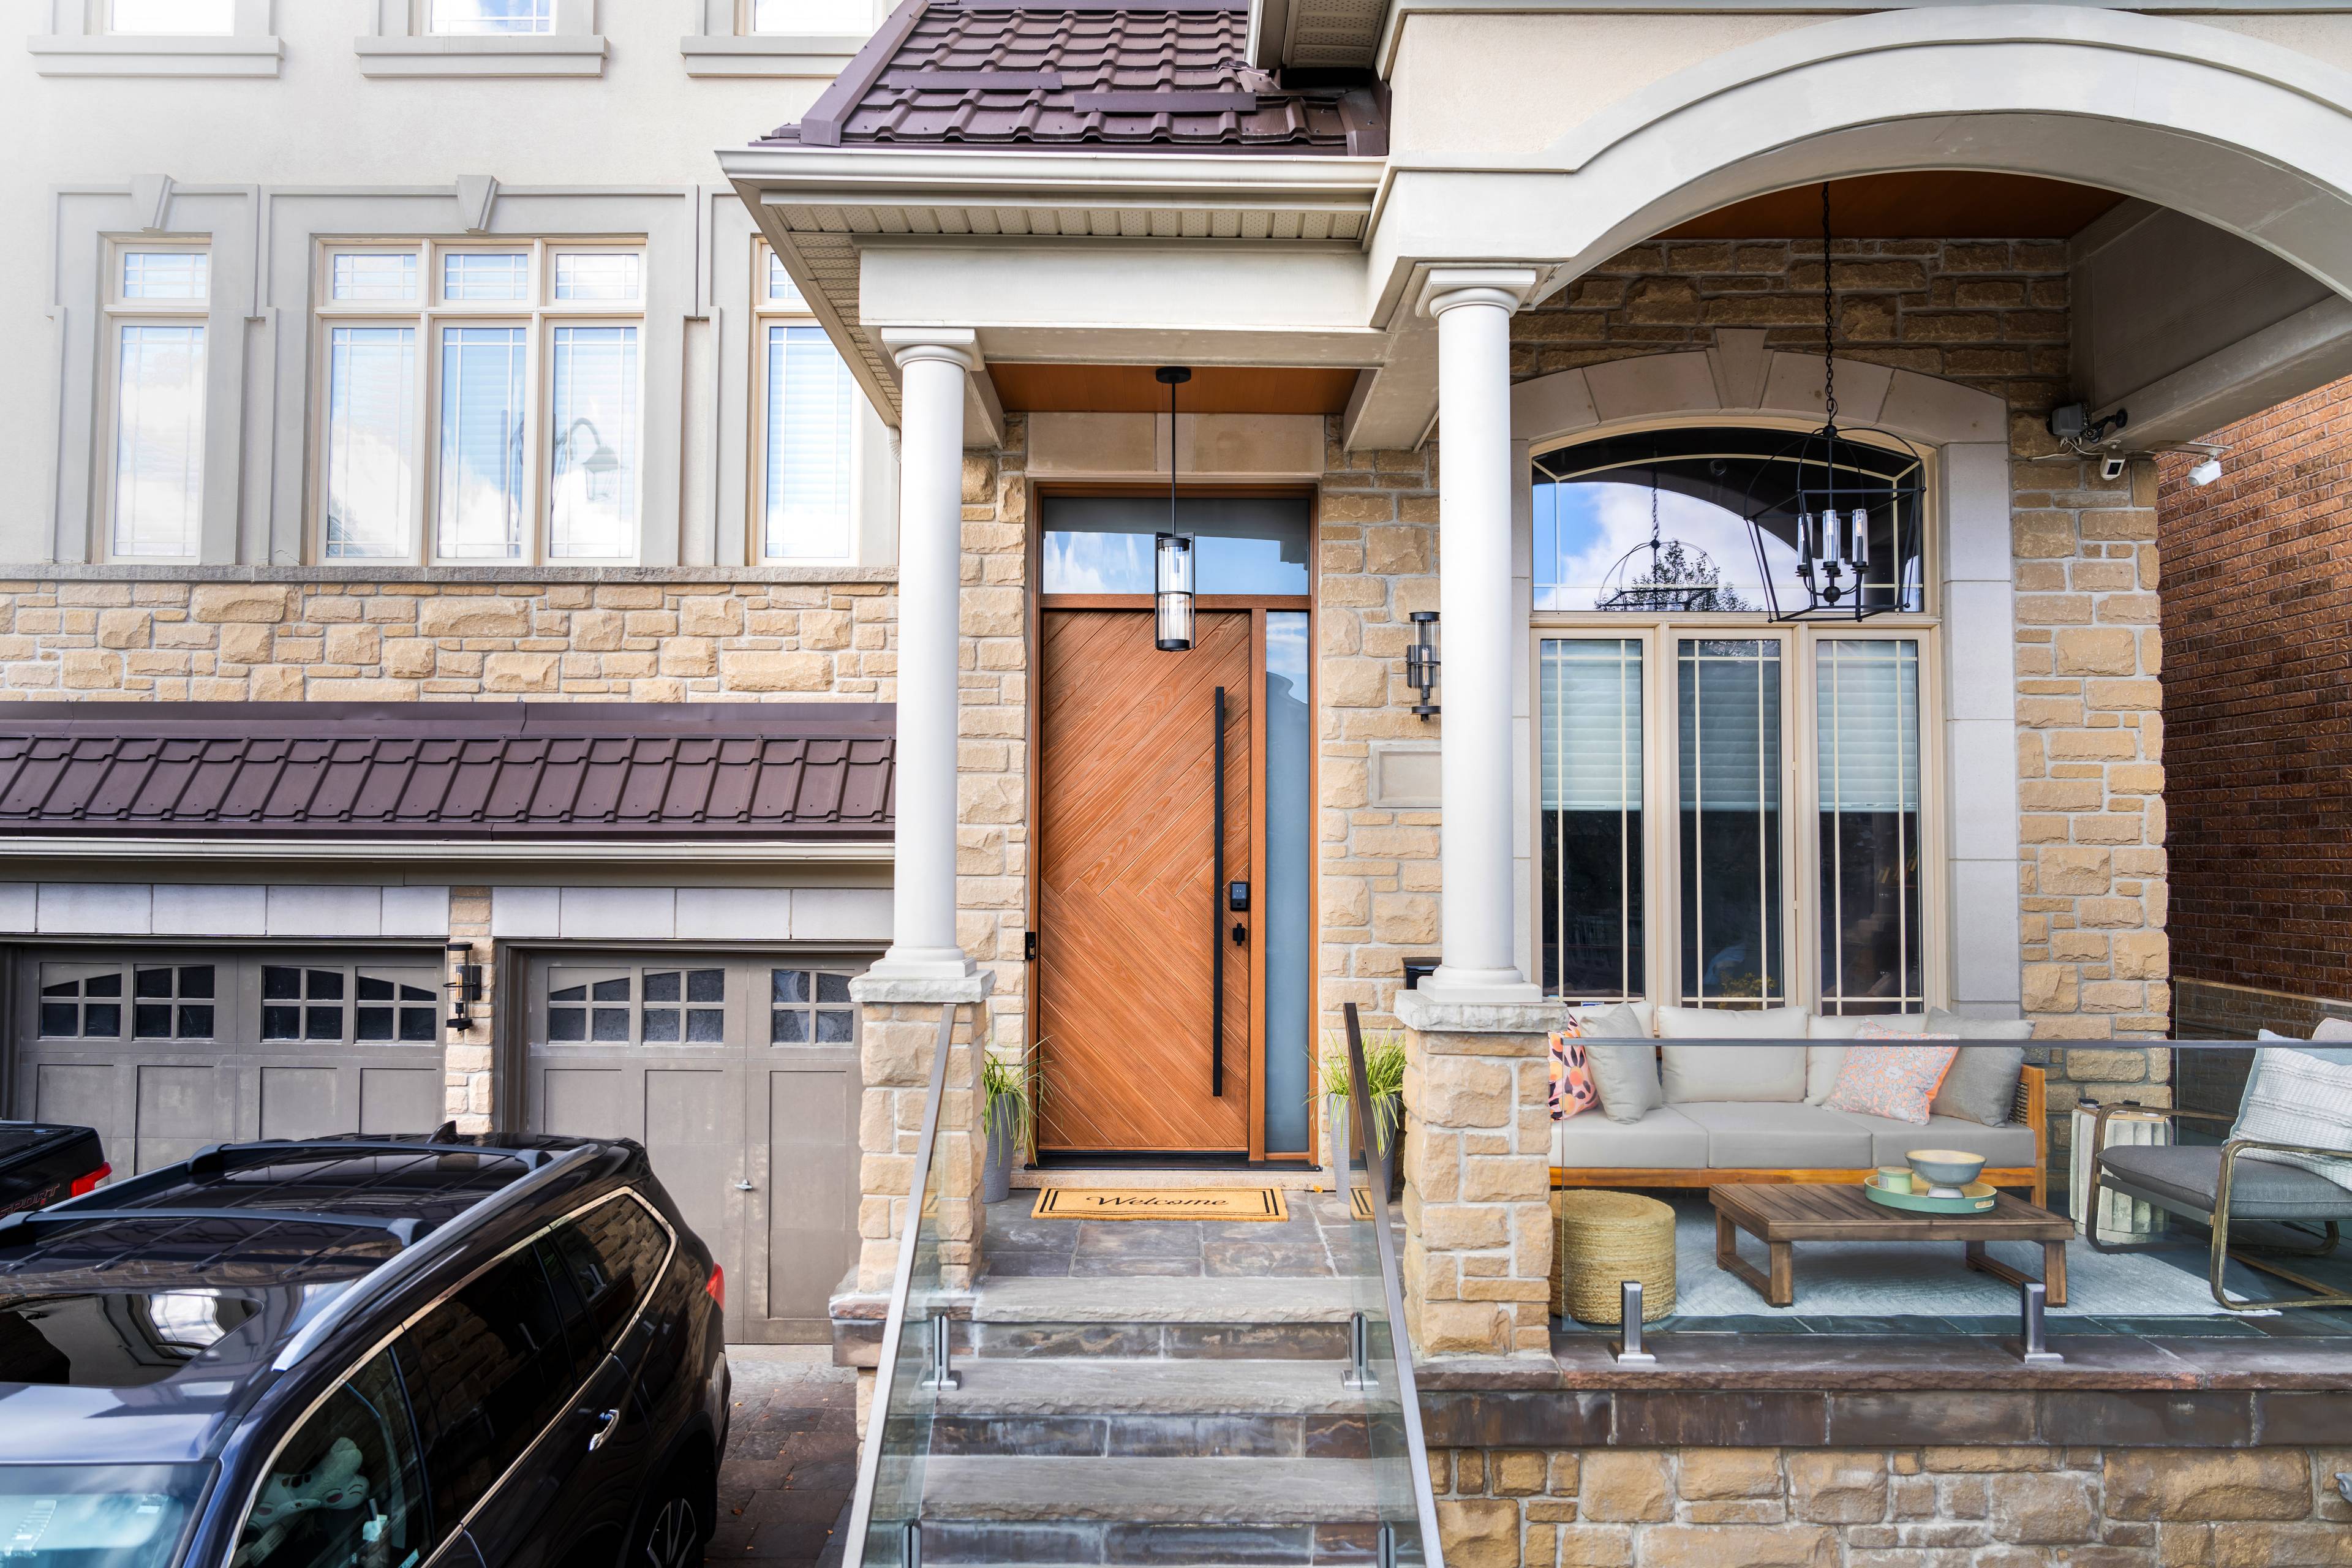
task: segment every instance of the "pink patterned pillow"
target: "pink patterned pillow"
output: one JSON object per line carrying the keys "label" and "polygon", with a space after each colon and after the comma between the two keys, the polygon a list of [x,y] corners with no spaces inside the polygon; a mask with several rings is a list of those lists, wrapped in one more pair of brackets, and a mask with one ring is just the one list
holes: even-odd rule
{"label": "pink patterned pillow", "polygon": [[[1958,1036],[1906,1033],[1868,1025],[1855,1033],[1834,1086],[1825,1103],[1828,1109],[1882,1117],[1914,1124],[1927,1123],[1930,1105],[1957,1057],[1958,1045],[1921,1045],[1916,1042],[1957,1041]],[[1874,1044],[1871,1041],[1906,1042],[1903,1044]]]}
{"label": "pink patterned pillow", "polygon": [[1599,1096],[1580,1036],[1580,1026],[1572,1018],[1550,1034],[1549,1058],[1550,1117],[1556,1121],[1567,1119],[1599,1104]]}

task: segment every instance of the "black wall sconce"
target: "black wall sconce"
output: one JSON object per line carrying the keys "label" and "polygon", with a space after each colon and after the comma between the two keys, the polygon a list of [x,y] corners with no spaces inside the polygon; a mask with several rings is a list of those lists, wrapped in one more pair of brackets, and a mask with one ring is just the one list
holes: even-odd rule
{"label": "black wall sconce", "polygon": [[483,999],[483,965],[471,961],[472,944],[464,941],[446,943],[446,951],[455,956],[454,978],[444,984],[452,994],[452,1006],[446,1026],[452,1032],[468,1031],[473,1022],[472,1005]]}
{"label": "black wall sconce", "polygon": [[1441,662],[1433,640],[1433,629],[1439,618],[1436,611],[1415,611],[1409,616],[1415,627],[1415,641],[1406,649],[1406,679],[1419,699],[1412,710],[1423,722],[1442,710],[1431,699],[1436,685]]}

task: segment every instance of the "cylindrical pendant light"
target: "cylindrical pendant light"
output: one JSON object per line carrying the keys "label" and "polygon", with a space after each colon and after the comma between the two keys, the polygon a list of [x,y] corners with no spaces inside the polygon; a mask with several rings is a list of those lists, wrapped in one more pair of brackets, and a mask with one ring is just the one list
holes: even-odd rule
{"label": "cylindrical pendant light", "polygon": [[1181,366],[1159,366],[1155,377],[1170,389],[1170,508],[1168,530],[1155,536],[1154,575],[1155,595],[1155,647],[1161,651],[1188,651],[1194,644],[1194,595],[1193,541],[1178,529],[1177,449],[1177,387],[1192,378],[1191,369]]}

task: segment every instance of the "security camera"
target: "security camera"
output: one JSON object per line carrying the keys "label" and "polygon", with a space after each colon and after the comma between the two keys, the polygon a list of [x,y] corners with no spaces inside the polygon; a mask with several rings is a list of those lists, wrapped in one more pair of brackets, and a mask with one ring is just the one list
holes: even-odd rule
{"label": "security camera", "polygon": [[2089,455],[2089,450],[2128,425],[2128,411],[2121,408],[2096,419],[2092,419],[2087,405],[2074,402],[2053,408],[2045,419],[2045,426],[2053,437],[2078,454]]}
{"label": "security camera", "polygon": [[2189,471],[2187,478],[2192,485],[2201,488],[2214,483],[2221,476],[2221,467],[2218,456],[2208,456]]}
{"label": "security camera", "polygon": [[2127,458],[2119,454],[2111,454],[2102,458],[2100,465],[2100,475],[2104,481],[2112,482],[2124,478],[2127,468]]}

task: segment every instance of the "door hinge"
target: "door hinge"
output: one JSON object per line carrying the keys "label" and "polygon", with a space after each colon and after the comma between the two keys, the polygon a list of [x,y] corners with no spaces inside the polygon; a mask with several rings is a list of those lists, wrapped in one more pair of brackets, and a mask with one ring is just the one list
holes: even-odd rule
{"label": "door hinge", "polygon": [[1034,930],[1024,933],[1024,961],[1036,962],[1039,956],[1039,935]]}

